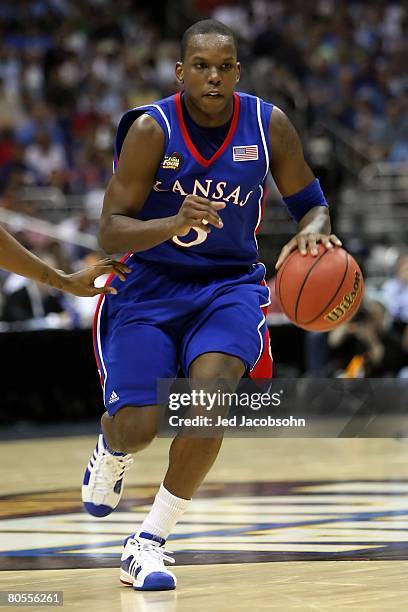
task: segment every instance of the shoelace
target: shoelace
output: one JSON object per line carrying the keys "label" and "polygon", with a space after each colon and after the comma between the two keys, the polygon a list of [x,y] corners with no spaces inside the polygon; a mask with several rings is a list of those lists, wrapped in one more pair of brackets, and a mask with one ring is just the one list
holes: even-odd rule
{"label": "shoelace", "polygon": [[136,546],[140,554],[139,564],[143,563],[146,565],[151,565],[158,562],[162,562],[167,561],[170,563],[175,563],[175,559],[167,554],[168,553],[173,554],[173,552],[162,547],[156,546],[147,542],[142,542],[133,539],[128,541],[130,544]]}
{"label": "shoelace", "polygon": [[94,489],[100,492],[110,491],[115,484],[120,479],[133,463],[133,458],[131,455],[119,456],[115,456],[109,453],[104,452],[98,459],[94,469],[95,469],[95,482]]}

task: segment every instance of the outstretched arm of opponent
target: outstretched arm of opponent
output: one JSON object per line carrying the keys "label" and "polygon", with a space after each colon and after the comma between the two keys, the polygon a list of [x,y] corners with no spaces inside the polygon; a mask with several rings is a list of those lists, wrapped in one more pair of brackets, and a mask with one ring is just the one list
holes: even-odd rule
{"label": "outstretched arm of opponent", "polygon": [[91,297],[103,293],[117,293],[116,289],[111,287],[95,288],[94,283],[95,279],[102,275],[114,273],[125,281],[125,273],[131,270],[122,263],[107,259],[103,260],[88,268],[72,274],[67,274],[54,268],[30,252],[9,234],[5,229],[0,226],[0,267],[20,275],[81,297]]}
{"label": "outstretched arm of opponent", "polygon": [[222,202],[213,203],[205,198],[189,195],[184,200],[177,215],[144,221],[136,218],[140,212],[155,182],[155,176],[164,154],[165,138],[162,130],[156,121],[147,115],[141,115],[131,126],[123,144],[117,169],[110,181],[105,196],[99,231],[99,243],[104,250],[109,253],[144,251],[164,242],[176,235],[181,236],[186,235],[192,227],[199,227],[208,233],[212,230],[207,226],[223,227],[217,211],[226,205]]}
{"label": "outstretched arm of opponent", "polygon": [[[285,114],[275,106],[271,118],[269,132],[272,152],[271,171],[279,191],[285,199],[298,196],[300,201],[303,192],[307,198],[312,196],[304,190],[314,187],[315,176],[305,160],[300,139],[295,129]],[[298,221],[298,230],[295,236],[282,248],[276,266],[277,270],[291,251],[298,248],[301,254],[305,255],[308,251],[313,255],[317,254],[316,243],[321,242],[326,248],[330,248],[334,245],[340,246],[341,242],[331,231],[329,212],[327,206],[321,206],[317,201],[316,206],[310,208]]]}

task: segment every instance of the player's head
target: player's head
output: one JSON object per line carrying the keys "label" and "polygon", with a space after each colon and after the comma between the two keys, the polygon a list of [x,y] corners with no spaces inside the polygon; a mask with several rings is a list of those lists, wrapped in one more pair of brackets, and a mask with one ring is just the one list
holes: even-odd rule
{"label": "player's head", "polygon": [[176,75],[179,81],[183,83],[186,94],[192,99],[197,106],[204,111],[218,113],[230,103],[233,91],[240,75],[240,65],[237,59],[237,45],[236,38],[232,30],[220,22],[210,19],[206,19],[196,23],[186,30],[181,41],[181,59],[176,66]]}

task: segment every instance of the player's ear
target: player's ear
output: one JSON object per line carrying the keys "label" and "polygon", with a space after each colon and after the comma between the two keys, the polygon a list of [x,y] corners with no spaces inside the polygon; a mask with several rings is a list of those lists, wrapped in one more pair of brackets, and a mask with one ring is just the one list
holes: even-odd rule
{"label": "player's ear", "polygon": [[176,64],[175,71],[176,77],[178,82],[183,83],[184,81],[183,66],[182,62],[177,62]]}
{"label": "player's ear", "polygon": [[236,83],[238,83],[240,79],[241,70],[241,66],[240,62],[237,62],[236,67],[237,72],[236,75]]}

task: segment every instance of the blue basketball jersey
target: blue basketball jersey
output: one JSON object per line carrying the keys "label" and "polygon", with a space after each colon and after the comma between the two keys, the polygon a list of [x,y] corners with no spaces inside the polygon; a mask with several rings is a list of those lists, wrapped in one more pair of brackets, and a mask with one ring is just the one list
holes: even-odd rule
{"label": "blue basketball jersey", "polygon": [[192,142],[183,118],[181,97],[179,93],[162,100],[128,111],[122,118],[118,127],[115,146],[115,165],[119,160],[123,142],[130,127],[139,115],[147,114],[154,118],[161,127],[165,136],[165,151],[155,178],[155,183],[137,218],[147,220],[172,216],[177,214],[185,197],[190,194],[226,203],[226,207],[218,212],[225,226],[221,229],[212,228],[212,233],[207,234],[200,228],[192,228],[186,236],[173,238],[148,250],[134,254],[134,258],[186,270],[209,270],[250,265],[258,261],[258,249],[256,235],[262,216],[266,177],[268,173],[271,153],[268,131],[273,106],[258,98],[244,93],[234,93],[234,110],[229,130],[222,145],[210,159],[204,159]]}

